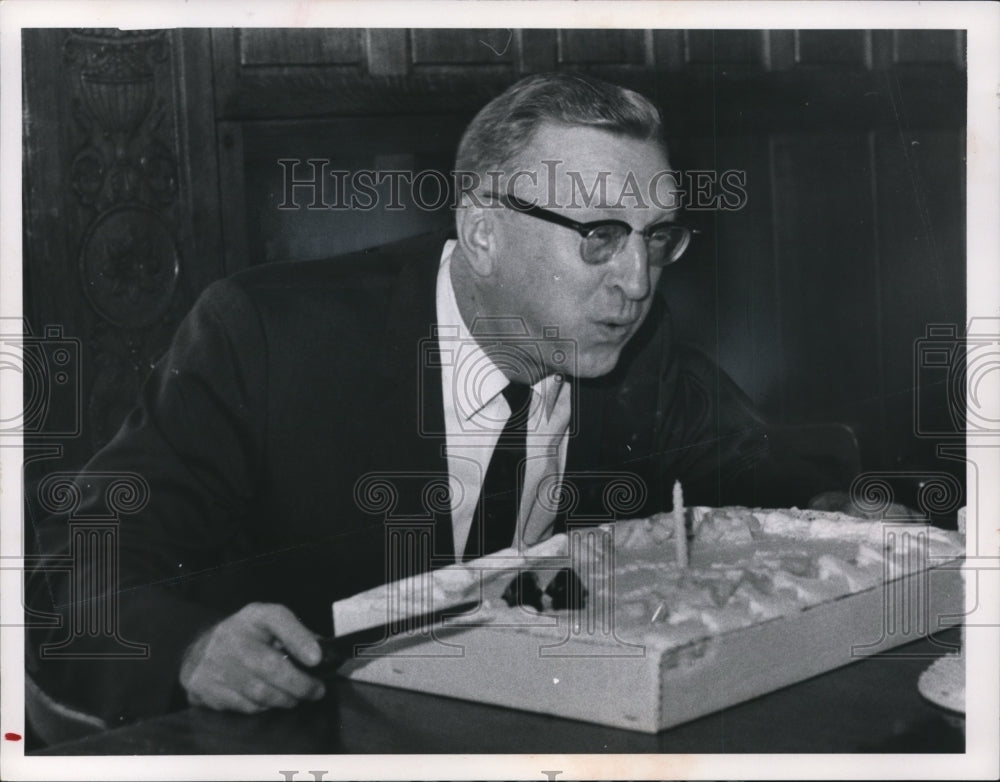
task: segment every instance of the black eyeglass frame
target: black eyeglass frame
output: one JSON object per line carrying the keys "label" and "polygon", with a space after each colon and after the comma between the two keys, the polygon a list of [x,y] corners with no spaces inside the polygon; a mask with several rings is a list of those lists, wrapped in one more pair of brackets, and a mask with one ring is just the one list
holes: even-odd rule
{"label": "black eyeglass frame", "polygon": [[[563,215],[527,202],[513,195],[493,192],[489,192],[487,196],[494,198],[513,210],[544,221],[576,231],[584,241],[590,238],[593,231],[605,226],[614,226],[624,229],[625,233],[622,238],[626,240],[634,232],[638,230],[648,245],[653,233],[666,227],[683,230],[684,234],[667,261],[659,264],[651,264],[661,269],[674,263],[682,257],[689,245],[692,237],[701,231],[670,221],[661,221],[640,230],[634,228],[626,221],[610,219],[587,222],[579,222]],[[623,241],[607,258],[599,261],[589,261],[585,258],[583,243],[580,249],[581,258],[589,265],[601,265],[610,261],[624,246]]]}

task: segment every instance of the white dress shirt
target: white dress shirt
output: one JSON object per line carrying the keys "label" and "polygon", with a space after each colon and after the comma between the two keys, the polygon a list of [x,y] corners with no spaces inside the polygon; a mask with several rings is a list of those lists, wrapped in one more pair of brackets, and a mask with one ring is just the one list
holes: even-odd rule
{"label": "white dress shirt", "polygon": [[[510,414],[509,406],[501,393],[509,381],[484,352],[476,338],[489,340],[489,331],[474,323],[475,337],[461,316],[451,281],[450,262],[456,242],[449,239],[443,250],[437,278],[436,307],[442,370],[442,383],[447,459],[451,497],[452,526],[455,551],[462,556],[486,472],[495,446]],[[570,379],[550,374],[533,385],[527,425],[525,478],[522,489],[517,529],[524,544],[530,545],[550,535],[555,519],[556,498],[553,491],[564,472],[571,410]]]}

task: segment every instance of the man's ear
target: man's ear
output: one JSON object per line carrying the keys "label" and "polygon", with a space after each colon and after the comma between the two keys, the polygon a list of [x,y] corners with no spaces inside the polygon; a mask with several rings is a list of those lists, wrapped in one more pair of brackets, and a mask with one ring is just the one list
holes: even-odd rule
{"label": "man's ear", "polygon": [[496,237],[492,218],[487,207],[467,198],[456,212],[456,223],[458,242],[464,256],[475,272],[482,277],[488,277],[493,273]]}

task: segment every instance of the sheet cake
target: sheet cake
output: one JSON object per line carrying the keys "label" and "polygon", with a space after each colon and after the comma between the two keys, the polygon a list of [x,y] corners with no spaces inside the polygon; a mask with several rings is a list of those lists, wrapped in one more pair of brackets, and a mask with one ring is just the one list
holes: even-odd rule
{"label": "sheet cake", "polygon": [[[481,609],[434,629],[400,633],[381,644],[360,648],[340,672],[355,679],[650,732],[661,730],[961,622],[963,606],[960,566],[964,548],[962,536],[923,524],[868,521],[823,511],[695,507],[686,510],[689,565],[679,563],[675,524],[669,514],[570,530],[523,551],[509,549],[469,563],[433,571],[366,592],[334,605],[334,623],[339,633],[472,598],[482,599]],[[551,587],[568,583],[579,608],[560,608],[567,600]],[[511,604],[517,578],[523,604]]]}

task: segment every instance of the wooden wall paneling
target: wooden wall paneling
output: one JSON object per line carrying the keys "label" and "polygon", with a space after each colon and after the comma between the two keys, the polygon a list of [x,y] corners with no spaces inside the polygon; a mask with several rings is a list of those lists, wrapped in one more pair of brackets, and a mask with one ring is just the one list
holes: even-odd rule
{"label": "wooden wall paneling", "polygon": [[782,359],[780,347],[782,340],[781,307],[776,295],[777,275],[773,228],[775,223],[771,193],[769,147],[768,139],[761,134],[727,139],[718,146],[715,166],[719,201],[715,214],[720,272],[717,293],[721,312],[720,323],[726,328],[720,335],[720,358],[725,357],[726,367],[741,386],[766,413],[772,416],[783,414]]}
{"label": "wooden wall paneling", "polygon": [[384,28],[373,28],[365,31],[368,73],[373,76],[402,76],[407,74],[410,68],[409,37],[404,29]]}
{"label": "wooden wall paneling", "polygon": [[[46,282],[59,277],[70,277],[69,267],[61,266],[69,257],[64,226],[64,210],[61,200],[51,198],[62,189],[66,145],[61,141],[65,133],[63,83],[60,77],[60,57],[63,31],[49,29],[24,29],[22,33],[23,91],[23,259],[24,313],[34,331],[41,327],[41,319],[51,319],[58,311],[67,312],[75,301],[71,298],[72,290],[67,285],[47,289]],[[39,323],[30,323],[32,314],[39,319]]]}
{"label": "wooden wall paneling", "polygon": [[252,264],[250,253],[251,245],[249,235],[251,227],[247,219],[247,200],[245,184],[246,164],[243,147],[243,122],[222,120],[216,123],[219,184],[220,218],[225,270],[226,276]]}
{"label": "wooden wall paneling", "polygon": [[[211,132],[211,103],[188,106],[180,86],[185,66],[181,31],[90,30],[30,32],[25,44],[25,112],[28,129],[37,124],[47,137],[31,132],[26,137],[25,187],[31,195],[24,218],[30,288],[40,294],[29,304],[30,318],[61,323],[65,334],[79,340],[81,436],[65,441],[66,463],[78,466],[114,434],[133,402],[140,387],[199,290],[217,270],[209,268],[218,258],[205,258],[207,274],[197,269],[195,248],[211,250],[212,239],[195,244],[194,211],[211,208],[211,191],[192,198],[191,164],[201,159],[190,150]],[[204,64],[207,52],[197,53],[193,35],[188,64]]]}
{"label": "wooden wall paneling", "polygon": [[557,32],[558,50],[558,60],[561,65],[589,65],[596,64],[637,66],[652,63],[651,37],[643,30],[605,29],[564,29]]}
{"label": "wooden wall paneling", "polygon": [[[397,73],[406,73],[405,31],[380,30],[369,36],[365,31],[356,31],[364,43],[364,58],[349,54],[335,58],[340,62],[276,64],[280,59],[294,59],[293,54],[281,53],[288,44],[286,39],[271,47],[270,54],[276,62],[243,64],[240,50],[242,30],[215,29],[211,31],[217,119],[249,119],[261,117],[281,117],[286,119],[343,114],[376,108],[380,102],[373,83]],[[381,101],[382,111],[391,111],[394,103]],[[406,92],[397,83],[395,92],[405,100]],[[347,31],[330,31],[334,40]],[[405,46],[401,48],[395,39],[401,35]],[[265,37],[273,31],[260,31],[260,35]]]}
{"label": "wooden wall paneling", "polygon": [[[961,131],[931,131],[913,130],[875,133],[872,155],[881,174],[875,192],[879,231],[879,254],[882,264],[884,325],[884,353],[888,383],[886,391],[893,403],[889,408],[886,428],[892,448],[885,456],[892,465],[957,469],[939,462],[933,449],[940,440],[915,438],[918,423],[924,432],[948,431],[950,425],[948,373],[943,368],[930,366],[921,370],[919,350],[930,326],[953,326],[959,339],[966,327],[965,302],[966,289],[964,135]],[[919,401],[920,413],[914,411]]]}
{"label": "wooden wall paneling", "polygon": [[314,29],[250,29],[237,30],[239,60],[240,66],[331,65],[358,65],[363,61],[362,28]]}
{"label": "wooden wall paneling", "polygon": [[751,30],[688,30],[683,32],[685,53],[684,60],[687,65],[738,66],[753,68],[762,67],[764,58],[765,31]]}
{"label": "wooden wall paneling", "polygon": [[521,39],[513,29],[438,29],[410,29],[409,34],[411,45],[411,61],[415,66],[441,64],[486,65],[513,65],[518,58]]}
{"label": "wooden wall paneling", "polygon": [[[885,324],[888,392],[902,404],[889,406],[885,428],[887,440],[886,459],[895,466],[936,464],[961,476],[961,465],[936,459],[934,440],[915,438],[916,417],[912,409],[918,393],[925,412],[931,419],[947,418],[947,387],[914,388],[914,347],[931,323],[954,323],[959,333],[963,330],[965,294],[965,190],[964,128],[966,101],[964,69],[937,62],[932,40],[955,43],[954,31],[932,31],[934,36],[918,38],[928,44],[927,61],[901,63],[882,72],[879,87],[892,111],[893,123],[887,123],[876,135],[872,153],[875,166],[883,173],[876,195],[879,212],[880,243],[885,283],[883,291],[886,311],[894,314]],[[929,96],[950,101],[936,121],[930,121],[920,106]]]}
{"label": "wooden wall paneling", "polygon": [[[239,233],[241,220],[247,240],[247,264],[328,257],[409,237],[430,230],[447,229],[451,224],[449,192],[438,193],[445,177],[429,172],[450,172],[458,137],[470,117],[466,114],[411,117],[406,122],[386,123],[382,117],[335,118],[290,124],[277,121],[241,122],[243,182],[238,186],[245,197],[241,215],[234,209],[233,230]],[[295,171],[295,179],[304,180],[316,173],[323,181],[322,193],[307,187],[297,188],[290,197],[286,197],[284,168],[278,164],[279,159],[304,161]],[[416,204],[406,178],[422,188],[424,204]],[[399,189],[394,199],[389,172],[393,172]],[[352,185],[353,175],[363,172],[364,181]],[[381,183],[371,181],[375,171],[383,176]],[[373,189],[379,194],[373,199],[363,191]],[[357,197],[356,207],[349,208],[351,196]],[[320,161],[311,166],[306,161]]]}
{"label": "wooden wall paneling", "polygon": [[878,264],[867,134],[832,133],[775,137],[774,193],[780,305],[786,354],[785,393],[788,417],[793,420],[825,419],[859,423],[865,461],[876,460],[881,447],[879,422],[884,419],[881,368],[880,300],[877,286]]}
{"label": "wooden wall paneling", "polygon": [[684,30],[672,30],[654,29],[652,33],[652,47],[653,61],[657,73],[673,73],[680,71],[685,61]]}
{"label": "wooden wall paneling", "polygon": [[936,63],[959,67],[964,63],[964,30],[930,30],[911,29],[891,31],[891,62],[895,64]]}
{"label": "wooden wall paneling", "polygon": [[215,98],[214,105],[216,118],[225,117],[239,90],[240,74],[241,70],[238,46],[238,30],[229,28],[215,28],[210,30],[212,65],[212,76]]}
{"label": "wooden wall paneling", "polygon": [[[40,346],[48,328],[53,337],[48,344],[63,343],[56,349],[69,348],[68,381],[58,386],[60,393],[51,395],[43,373],[32,371],[30,358],[22,361],[23,417],[4,420],[0,433],[5,446],[11,438],[23,434],[24,553],[33,553],[36,543],[34,529],[44,512],[39,506],[35,484],[46,471],[78,469],[87,454],[84,435],[89,433],[82,411],[82,390],[88,380],[89,362],[83,354],[83,340],[77,328],[80,298],[70,285],[52,285],[51,280],[74,279],[63,222],[64,210],[58,195],[63,189],[64,126],[61,116],[63,80],[59,78],[62,31],[47,29],[26,29],[21,32],[23,121],[22,158],[23,253],[22,258],[22,323],[4,315],[0,320],[3,336],[6,377],[10,378],[17,345],[30,352],[34,344]],[[54,397],[61,398],[61,404],[48,403]]]}
{"label": "wooden wall paneling", "polygon": [[215,115],[215,99],[210,30],[185,30],[175,38],[177,51],[176,88],[178,92],[180,147],[180,161],[181,191],[186,194],[184,223],[190,228],[180,233],[184,256],[190,261],[181,268],[180,284],[182,302],[192,303],[209,283],[225,275],[227,270],[222,232],[222,207]]}
{"label": "wooden wall paneling", "polygon": [[[300,118],[376,114],[392,115],[474,110],[525,72],[562,67],[582,70],[633,86],[677,107],[700,100],[714,89],[712,110],[720,116],[750,110],[760,121],[756,129],[764,133],[780,125],[789,132],[850,124],[857,130],[895,122],[893,106],[886,102],[883,83],[891,47],[890,31],[791,31],[676,31],[612,30],[512,31],[509,48],[506,37],[484,39],[476,30],[420,30],[412,47],[410,30],[379,29],[364,31],[367,65],[240,65],[235,31],[213,31],[218,109],[220,119]],[[949,123],[965,79],[955,66],[944,63],[928,63],[918,68],[897,66],[893,75],[913,117],[928,127]],[[705,117],[696,115],[686,128],[700,127]],[[936,81],[938,89],[926,90],[929,79]],[[790,111],[807,104],[810,112]],[[507,36],[507,31],[494,30],[492,36]],[[869,70],[874,57],[880,71]],[[665,78],[678,70],[683,76]],[[797,46],[801,63],[794,61]]]}
{"label": "wooden wall paneling", "polygon": [[792,68],[795,63],[796,39],[796,31],[782,29],[766,31],[765,65],[768,70],[775,71],[786,71]]}
{"label": "wooden wall paneling", "polygon": [[[737,137],[689,139],[677,144],[671,165],[683,170],[688,192],[693,194],[699,178],[704,186],[698,203],[684,214],[682,219],[703,231],[686,257],[665,272],[663,290],[670,304],[676,335],[711,355],[768,415],[780,419],[784,412],[781,405],[782,384],[781,317],[775,293],[776,277],[771,196],[769,142],[763,135]],[[745,187],[737,184],[736,176],[744,177]]]}
{"label": "wooden wall paneling", "polygon": [[793,327],[783,301],[783,289],[782,270],[779,255],[779,245],[782,240],[785,222],[778,217],[779,211],[784,205],[785,193],[778,190],[784,178],[778,176],[776,169],[779,158],[779,151],[783,151],[784,138],[775,134],[770,134],[767,139],[767,178],[769,203],[771,215],[770,245],[773,259],[774,275],[772,282],[771,294],[776,322],[775,327],[775,340],[773,346],[776,357],[775,367],[778,380],[778,390],[775,402],[777,408],[771,411],[775,420],[784,423],[789,421],[787,394],[790,389],[790,384],[786,382],[786,377],[789,351],[786,342],[786,331]]}
{"label": "wooden wall paneling", "polygon": [[804,68],[778,72],[752,71],[727,67],[687,66],[681,74],[640,74],[630,81],[647,92],[664,108],[668,131],[673,135],[690,135],[711,127],[718,135],[780,132],[793,133],[815,133],[830,129],[854,133],[897,126],[904,114],[907,125],[931,128],[949,128],[964,120],[965,74],[954,69],[930,67],[908,72],[866,71]]}
{"label": "wooden wall paneling", "polygon": [[[65,32],[57,29],[26,29],[22,31],[23,139],[23,222],[22,292],[24,327],[28,329],[28,341],[42,344],[47,327],[54,336],[51,342],[69,343],[73,357],[68,379],[49,399],[59,399],[55,404],[46,404],[47,383],[26,364],[23,374],[25,418],[2,430],[5,436],[24,431],[26,459],[43,447],[46,453],[53,448],[62,456],[44,463],[54,469],[78,468],[89,454],[89,429],[83,410],[83,393],[92,384],[93,366],[89,356],[86,330],[80,327],[85,307],[67,228],[66,171],[71,153],[67,142],[69,113],[66,81],[62,75],[62,48]],[[1,320],[5,336],[19,342],[23,325],[5,317]]]}
{"label": "wooden wall paneling", "polygon": [[557,58],[556,30],[547,29],[525,29],[514,32],[520,40],[519,50],[518,71],[522,74],[555,70]]}
{"label": "wooden wall paneling", "polygon": [[80,246],[80,268],[88,301],[97,317],[92,319],[92,342],[98,370],[88,400],[93,446],[98,447],[111,438],[132,405],[149,370],[166,348],[195,291],[186,296],[181,284],[192,265],[190,183],[184,180],[182,129],[186,115],[179,88],[180,31],[90,31],[68,34],[66,45],[70,79],[79,78],[76,109],[89,127],[80,139],[85,145],[69,174],[78,186],[81,180],[77,163],[85,157],[101,158],[107,167],[101,186],[83,194],[78,187],[78,215],[88,221]]}
{"label": "wooden wall paneling", "polygon": [[795,62],[800,65],[818,65],[823,66],[836,65],[851,66],[868,69],[872,65],[871,32],[864,30],[796,30],[795,35]]}
{"label": "wooden wall paneling", "polygon": [[890,30],[871,30],[872,71],[883,72],[892,67],[894,63],[893,56],[893,39],[894,31]]}
{"label": "wooden wall paneling", "polygon": [[[247,120],[277,118],[288,120],[344,116],[380,115],[392,117],[407,115],[462,111],[478,108],[517,78],[512,62],[496,68],[469,66],[463,63],[412,65],[408,30],[396,28],[373,28],[363,31],[365,56],[363,64],[255,66],[242,66],[239,61],[236,30],[212,30],[217,118],[224,120]],[[452,36],[465,35],[462,30],[454,30]]]}
{"label": "wooden wall paneling", "polygon": [[899,66],[903,69],[911,69],[915,67],[940,68],[949,70],[964,69],[965,63],[965,31],[952,29],[908,29],[904,30],[871,30],[874,68],[889,69]]}
{"label": "wooden wall paneling", "polygon": [[679,214],[678,219],[700,233],[692,238],[692,243],[684,257],[677,263],[664,270],[660,284],[660,289],[669,306],[674,335],[679,341],[692,345],[718,362],[726,371],[733,372],[737,368],[738,356],[721,351],[720,343],[728,329],[726,314],[720,306],[719,286],[721,276],[726,273],[726,260],[720,253],[719,216],[712,210],[688,210],[689,178],[697,171],[714,171],[715,146],[711,139],[672,136],[668,138],[670,166],[677,173],[684,195],[685,210]]}

